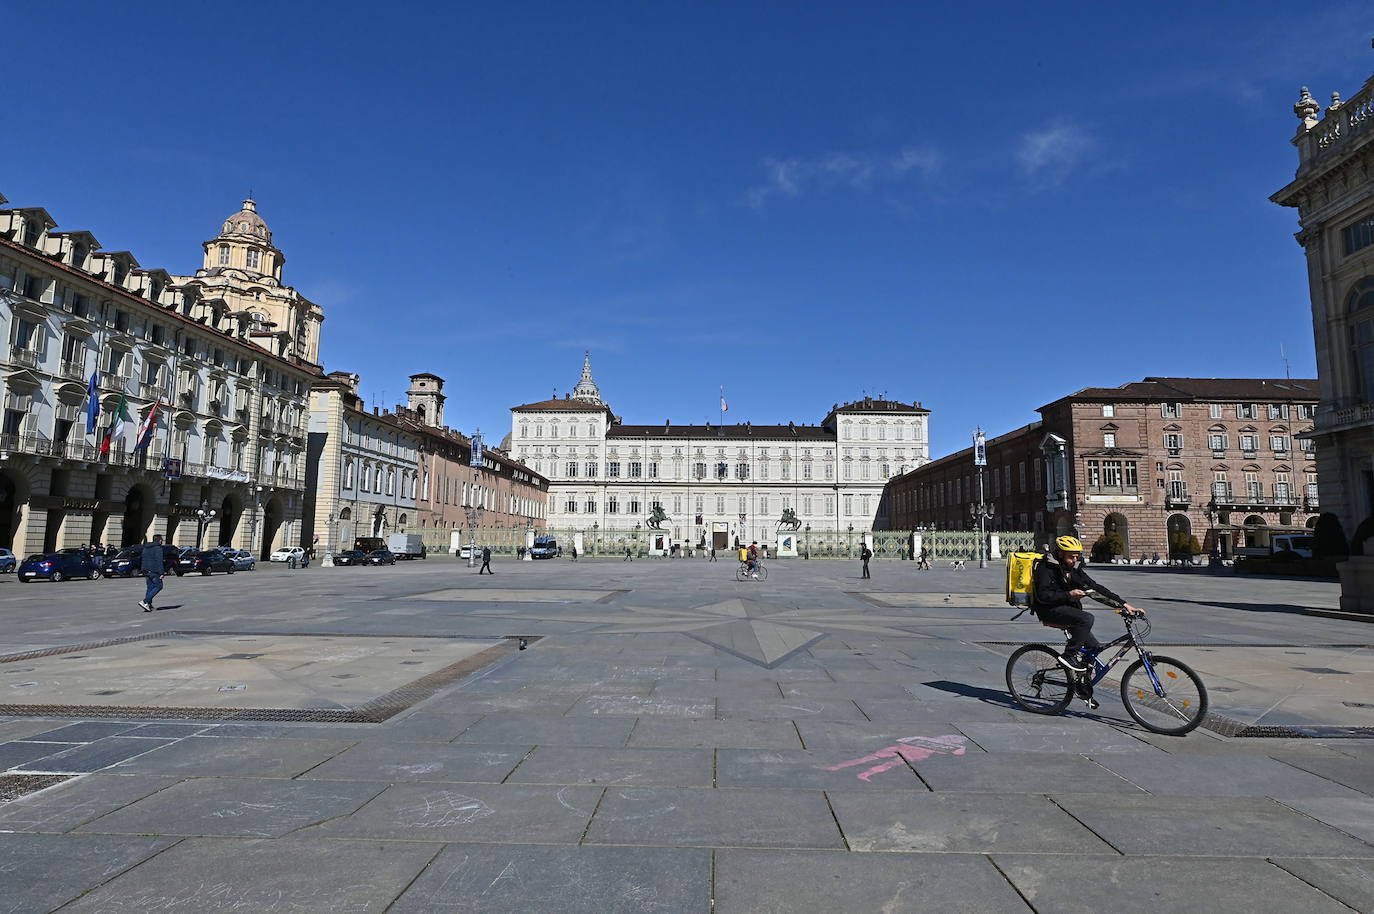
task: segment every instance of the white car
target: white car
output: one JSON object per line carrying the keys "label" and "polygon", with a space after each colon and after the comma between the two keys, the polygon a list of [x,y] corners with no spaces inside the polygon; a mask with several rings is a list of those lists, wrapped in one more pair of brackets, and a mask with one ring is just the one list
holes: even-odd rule
{"label": "white car", "polygon": [[473,545],[463,545],[458,552],[458,557],[461,559],[467,559],[472,557],[473,549]]}
{"label": "white car", "polygon": [[269,559],[272,562],[287,562],[294,558],[298,563],[304,558],[305,552],[302,547],[283,547],[271,553]]}

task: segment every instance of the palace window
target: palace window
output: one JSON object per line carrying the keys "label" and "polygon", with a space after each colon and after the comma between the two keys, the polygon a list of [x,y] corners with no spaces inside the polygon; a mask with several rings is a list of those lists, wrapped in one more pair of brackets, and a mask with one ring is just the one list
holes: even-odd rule
{"label": "palace window", "polygon": [[706,477],[707,470],[705,462],[698,462],[693,464],[693,478],[700,480],[704,480]]}
{"label": "palace window", "polygon": [[230,247],[226,244],[220,244],[218,251],[218,262],[219,266],[225,266],[229,265],[230,259]]}
{"label": "palace window", "polygon": [[1250,403],[1242,403],[1236,405],[1236,413],[1238,419],[1255,419],[1257,416],[1257,405]]}
{"label": "palace window", "polygon": [[1210,449],[1215,452],[1224,452],[1228,446],[1228,436],[1224,434],[1209,434],[1208,439]]}
{"label": "palace window", "polygon": [[597,462],[586,462],[586,476],[589,478],[595,478],[598,474],[598,466]]}
{"label": "palace window", "polygon": [[619,503],[616,496],[613,495],[608,497],[606,505],[606,510],[608,514],[617,514],[619,511]]}
{"label": "palace window", "polygon": [[1218,419],[1222,418],[1222,404],[1218,403],[1209,404],[1209,416],[1213,419]]}
{"label": "palace window", "polygon": [[1341,235],[1343,243],[1344,255],[1348,256],[1374,243],[1374,217],[1369,217],[1341,229]]}
{"label": "palace window", "polygon": [[1285,420],[1289,419],[1290,409],[1288,404],[1269,404],[1268,409],[1268,416],[1270,420]]}
{"label": "palace window", "polygon": [[648,464],[648,478],[658,478],[659,472],[659,465],[657,461],[650,461]]}
{"label": "palace window", "polygon": [[1180,451],[1183,447],[1183,436],[1178,433],[1166,433],[1164,436],[1164,444],[1165,448],[1171,451]]}
{"label": "palace window", "polygon": [[569,478],[576,478],[578,474],[578,463],[575,461],[567,461],[565,467],[565,475]]}
{"label": "palace window", "polygon": [[586,513],[591,514],[596,513],[597,505],[595,498],[589,498],[585,504]]}
{"label": "palace window", "polygon": [[250,248],[247,252],[247,266],[251,269],[259,269],[261,260],[261,252],[255,249]]}
{"label": "palace window", "polygon": [[1270,436],[1270,447],[1272,451],[1279,453],[1286,453],[1288,450],[1288,440],[1287,436],[1280,435]]}
{"label": "palace window", "polygon": [[1240,447],[1243,452],[1252,454],[1258,449],[1258,436],[1251,434],[1242,434],[1240,437]]}
{"label": "palace window", "polygon": [[643,464],[638,461],[631,461],[628,465],[628,476],[631,478],[641,478],[643,474]]}
{"label": "palace window", "polygon": [[1103,447],[1108,448],[1116,448],[1116,436],[1114,432],[1103,432]]}
{"label": "palace window", "polygon": [[608,477],[613,478],[619,478],[621,474],[621,465],[619,461],[610,461],[607,463]]}
{"label": "palace window", "polygon": [[740,480],[745,480],[749,478],[749,464],[742,462],[737,464],[735,470],[736,478]]}
{"label": "palace window", "polygon": [[1102,416],[1109,418],[1114,417],[1115,413],[1115,409],[1114,404],[1103,404],[1101,408],[1102,410]]}
{"label": "palace window", "polygon": [[1176,419],[1180,417],[1181,411],[1181,406],[1178,402],[1161,403],[1161,416],[1164,418],[1171,418]]}
{"label": "palace window", "polygon": [[633,498],[628,501],[627,513],[634,515],[638,515],[640,512],[640,503],[637,498]]}
{"label": "palace window", "polygon": [[568,498],[565,502],[565,513],[571,514],[577,512],[577,502],[575,498]]}

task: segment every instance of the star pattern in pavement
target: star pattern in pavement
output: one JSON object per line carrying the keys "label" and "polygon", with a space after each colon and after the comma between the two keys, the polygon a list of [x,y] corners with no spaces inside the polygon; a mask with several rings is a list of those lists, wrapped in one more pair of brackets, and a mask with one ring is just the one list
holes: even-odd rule
{"label": "star pattern in pavement", "polygon": [[[542,616],[538,609],[516,613],[525,619],[585,623],[591,632],[616,633],[680,633],[767,668],[774,668],[834,631],[840,631],[908,638],[925,637],[903,627],[917,622],[909,615],[873,613],[858,609],[800,609],[749,599],[734,598],[689,608],[656,608],[628,606],[583,613],[579,612]],[[510,609],[495,612],[477,610],[471,614],[512,616]]]}

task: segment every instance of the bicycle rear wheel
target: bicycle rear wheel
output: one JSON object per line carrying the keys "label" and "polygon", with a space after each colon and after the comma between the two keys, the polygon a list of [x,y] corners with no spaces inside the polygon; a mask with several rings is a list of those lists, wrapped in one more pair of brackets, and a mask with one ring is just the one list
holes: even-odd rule
{"label": "bicycle rear wheel", "polygon": [[1070,672],[1058,663],[1058,653],[1047,646],[1040,644],[1030,644],[1017,649],[1009,658],[1006,668],[1006,680],[1009,691],[1016,703],[1025,710],[1040,714],[1056,714],[1062,712],[1070,703],[1075,693]]}
{"label": "bicycle rear wheel", "polygon": [[747,566],[740,564],[736,570],[736,577],[737,581],[743,581],[747,580],[749,575]]}
{"label": "bicycle rear wheel", "polygon": [[[1137,659],[1126,670],[1121,679],[1121,695],[1125,708],[1132,718],[1148,730],[1165,735],[1183,735],[1194,729],[1202,722],[1208,707],[1208,696],[1204,685],[1196,673],[1185,664],[1171,657],[1151,656],[1154,682],[1145,667],[1143,659]],[[1161,687],[1156,692],[1155,681]]]}

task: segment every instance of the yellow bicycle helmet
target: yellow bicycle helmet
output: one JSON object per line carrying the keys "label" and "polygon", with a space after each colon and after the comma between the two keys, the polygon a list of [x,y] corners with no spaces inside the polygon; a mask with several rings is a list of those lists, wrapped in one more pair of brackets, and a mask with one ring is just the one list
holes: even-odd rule
{"label": "yellow bicycle helmet", "polygon": [[1066,535],[1057,538],[1054,542],[1056,551],[1068,553],[1079,553],[1083,552],[1083,546],[1080,540],[1073,536]]}

